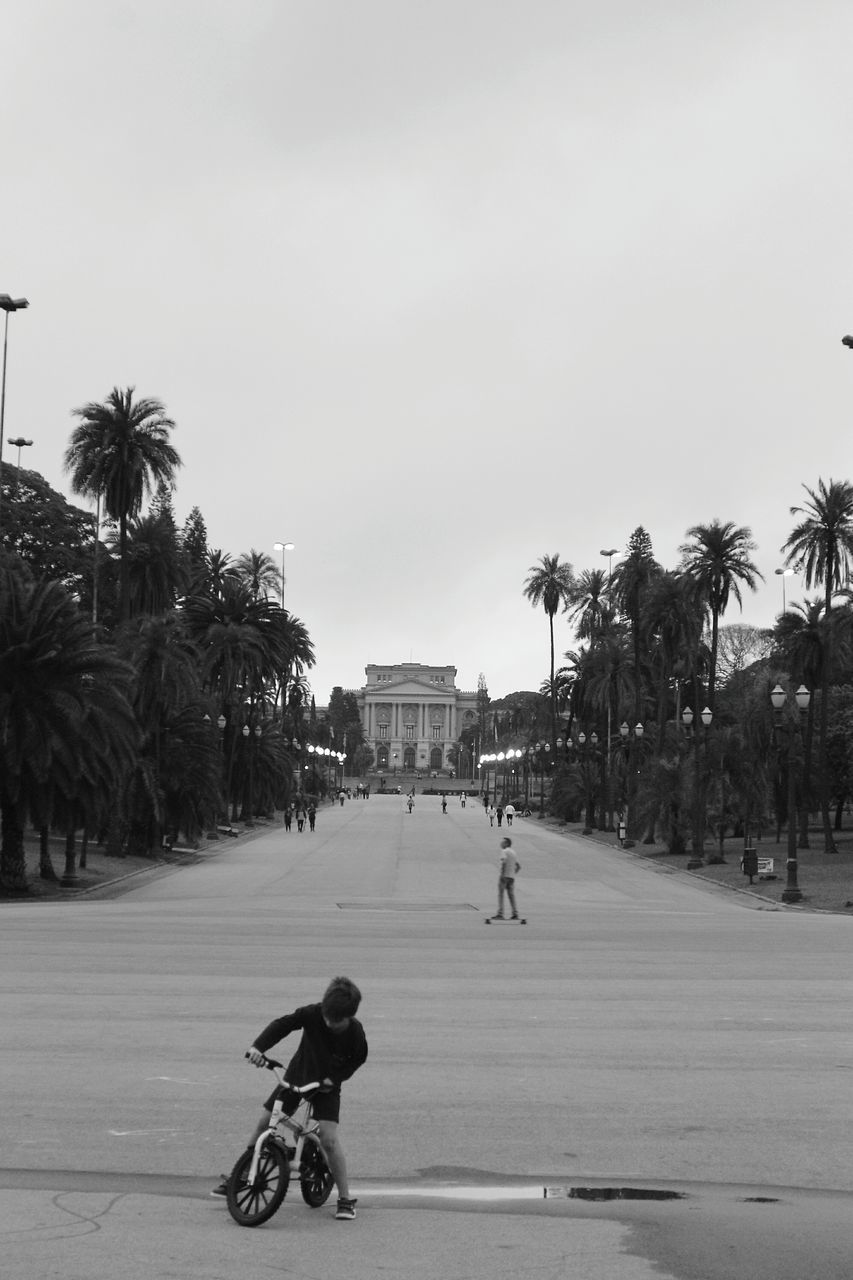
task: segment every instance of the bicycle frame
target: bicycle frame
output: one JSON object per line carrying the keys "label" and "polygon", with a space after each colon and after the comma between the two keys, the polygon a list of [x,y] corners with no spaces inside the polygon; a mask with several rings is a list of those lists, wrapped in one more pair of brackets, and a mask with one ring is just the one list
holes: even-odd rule
{"label": "bicycle frame", "polygon": [[[258,1164],[264,1145],[272,1138],[278,1141],[288,1151],[290,1172],[298,1176],[305,1142],[312,1141],[322,1148],[318,1135],[319,1122],[314,1119],[311,1098],[319,1087],[319,1081],[303,1086],[296,1086],[287,1081],[282,1064],[267,1058],[264,1065],[274,1073],[280,1085],[301,1096],[301,1102],[292,1117],[284,1114],[284,1102],[278,1097],[273,1104],[269,1126],[256,1140],[247,1180],[250,1185],[254,1185],[257,1176]],[[297,1118],[304,1107],[302,1119]],[[288,1136],[292,1137],[293,1141],[288,1141]]]}

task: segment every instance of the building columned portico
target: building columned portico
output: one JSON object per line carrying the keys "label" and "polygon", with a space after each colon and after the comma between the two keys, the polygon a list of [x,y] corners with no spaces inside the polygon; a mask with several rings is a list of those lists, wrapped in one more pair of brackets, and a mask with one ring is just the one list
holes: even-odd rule
{"label": "building columned portico", "polygon": [[365,669],[366,685],[356,693],[366,742],[373,748],[378,770],[428,773],[449,770],[453,767],[449,753],[459,742],[462,730],[477,723],[477,693],[458,690],[455,683],[457,669],[452,666],[432,666],[410,662],[391,665],[368,664]]}

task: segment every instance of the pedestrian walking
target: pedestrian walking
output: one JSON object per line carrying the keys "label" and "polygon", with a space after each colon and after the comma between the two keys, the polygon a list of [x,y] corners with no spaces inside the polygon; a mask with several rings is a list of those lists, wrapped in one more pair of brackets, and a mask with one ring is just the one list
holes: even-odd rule
{"label": "pedestrian walking", "polygon": [[486,812],[490,822],[490,826],[494,827],[495,815],[495,809],[493,805],[489,805]]}
{"label": "pedestrian walking", "polygon": [[315,830],[316,811],[316,805],[312,802],[308,805],[307,814],[309,823],[309,827],[312,832]]}
{"label": "pedestrian walking", "polygon": [[284,827],[287,832],[291,831],[292,821],[292,808],[290,804],[286,804],[284,810]]}
{"label": "pedestrian walking", "polygon": [[514,814],[515,816],[515,807],[510,803],[508,803],[505,808],[504,813],[508,827],[512,825]]}
{"label": "pedestrian walking", "polygon": [[502,826],[504,811],[502,804],[497,805],[496,816],[499,829]]}

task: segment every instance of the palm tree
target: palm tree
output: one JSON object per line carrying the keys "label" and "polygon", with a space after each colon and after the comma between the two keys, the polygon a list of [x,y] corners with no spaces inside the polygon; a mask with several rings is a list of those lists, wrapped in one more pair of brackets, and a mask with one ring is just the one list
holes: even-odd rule
{"label": "palm tree", "polygon": [[132,672],[108,646],[98,643],[92,624],[60,584],[49,581],[33,583],[15,567],[0,567],[0,828],[0,887],[19,894],[27,891],[23,838],[25,818],[43,810],[41,799],[52,785],[70,799],[82,785],[94,785],[103,797],[114,792],[117,776],[133,760],[136,744],[136,725],[128,695]]}
{"label": "palm tree", "polygon": [[604,570],[596,568],[592,570],[585,570],[574,580],[566,602],[565,611],[574,625],[576,637],[580,641],[589,640],[594,641],[607,629],[613,617],[613,613],[609,597],[607,576]]}
{"label": "palm tree", "polygon": [[151,513],[128,524],[127,573],[131,616],[160,616],[174,608],[177,600],[187,587],[188,576],[173,523],[161,515]]}
{"label": "palm tree", "polygon": [[714,712],[719,623],[732,595],[742,608],[741,586],[745,585],[754,592],[763,576],[749,556],[757,548],[749,528],[736,526],[731,520],[723,523],[716,519],[707,525],[696,525],[687,530],[687,537],[693,540],[678,548],[682,557],[681,571],[694,583],[698,600],[711,614],[711,639],[708,678],[708,707]]}
{"label": "palm tree", "polygon": [[185,603],[184,612],[189,632],[202,654],[201,674],[203,686],[226,716],[228,723],[226,732],[228,771],[231,775],[240,745],[237,740],[244,719],[253,717],[256,708],[273,702],[277,683],[282,683],[285,691],[292,674],[301,675],[304,667],[314,665],[314,653],[307,631],[300,621],[266,598],[254,599],[250,590],[229,573],[221,579],[221,593],[215,597],[192,597]]}
{"label": "palm tree", "polygon": [[236,573],[239,579],[250,591],[253,598],[257,599],[261,596],[280,595],[281,573],[273,558],[266,553],[253,549],[248,553],[242,554],[238,559],[235,566]]}
{"label": "palm tree", "polygon": [[819,479],[817,493],[804,485],[809,500],[802,506],[791,506],[791,515],[803,517],[792,531],[782,549],[786,556],[786,564],[793,564],[802,571],[806,589],[822,584],[824,588],[824,619],[827,625],[821,691],[818,765],[821,783],[821,805],[826,853],[836,851],[829,810],[829,775],[827,766],[828,716],[829,689],[832,672],[832,629],[831,621],[833,596],[847,585],[853,556],[853,486],[848,482],[837,482],[830,479],[828,485]]}
{"label": "palm tree", "polygon": [[681,575],[667,571],[662,573],[651,583],[643,601],[643,629],[649,640],[650,658],[657,682],[657,751],[659,758],[667,753],[666,727],[669,716],[668,687],[675,682],[676,698],[673,714],[677,729],[680,716],[679,692],[681,683],[690,677],[699,667],[702,630],[702,617],[694,606],[689,582]]}
{"label": "palm tree", "polygon": [[206,572],[205,576],[209,591],[194,593],[199,595],[223,596],[225,585],[228,580],[239,581],[239,574],[229,554],[219,549],[211,549],[206,556]]}
{"label": "palm tree", "polygon": [[134,387],[120,390],[115,386],[103,403],[91,402],[72,411],[81,423],[75,428],[65,455],[65,469],[70,472],[73,491],[96,499],[101,495],[107,515],[118,522],[120,562],[120,617],[123,622],[128,619],[130,610],[128,563],[128,522],[139,514],[144,496],[158,484],[171,485],[181,460],[168,438],[175,424],[159,400],[150,398],[133,399]]}
{"label": "palm tree", "polygon": [[547,615],[549,623],[550,649],[551,740],[553,749],[557,735],[557,716],[555,674],[554,618],[559,609],[565,605],[569,599],[574,581],[572,567],[568,562],[560,562],[559,554],[542,556],[539,564],[531,567],[524,585],[524,594],[535,608],[541,604]]}

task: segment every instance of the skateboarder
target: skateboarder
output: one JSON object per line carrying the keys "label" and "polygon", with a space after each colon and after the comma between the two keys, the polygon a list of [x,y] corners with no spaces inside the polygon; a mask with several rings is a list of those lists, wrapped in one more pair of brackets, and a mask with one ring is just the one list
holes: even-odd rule
{"label": "skateboarder", "polygon": [[519,919],[514,890],[515,879],[521,865],[515,856],[510,837],[504,837],[501,842],[501,856],[499,869],[498,890],[498,909],[496,915],[491,918],[499,921],[505,918],[503,912],[505,893],[508,898],[512,913],[511,919],[515,920]]}

